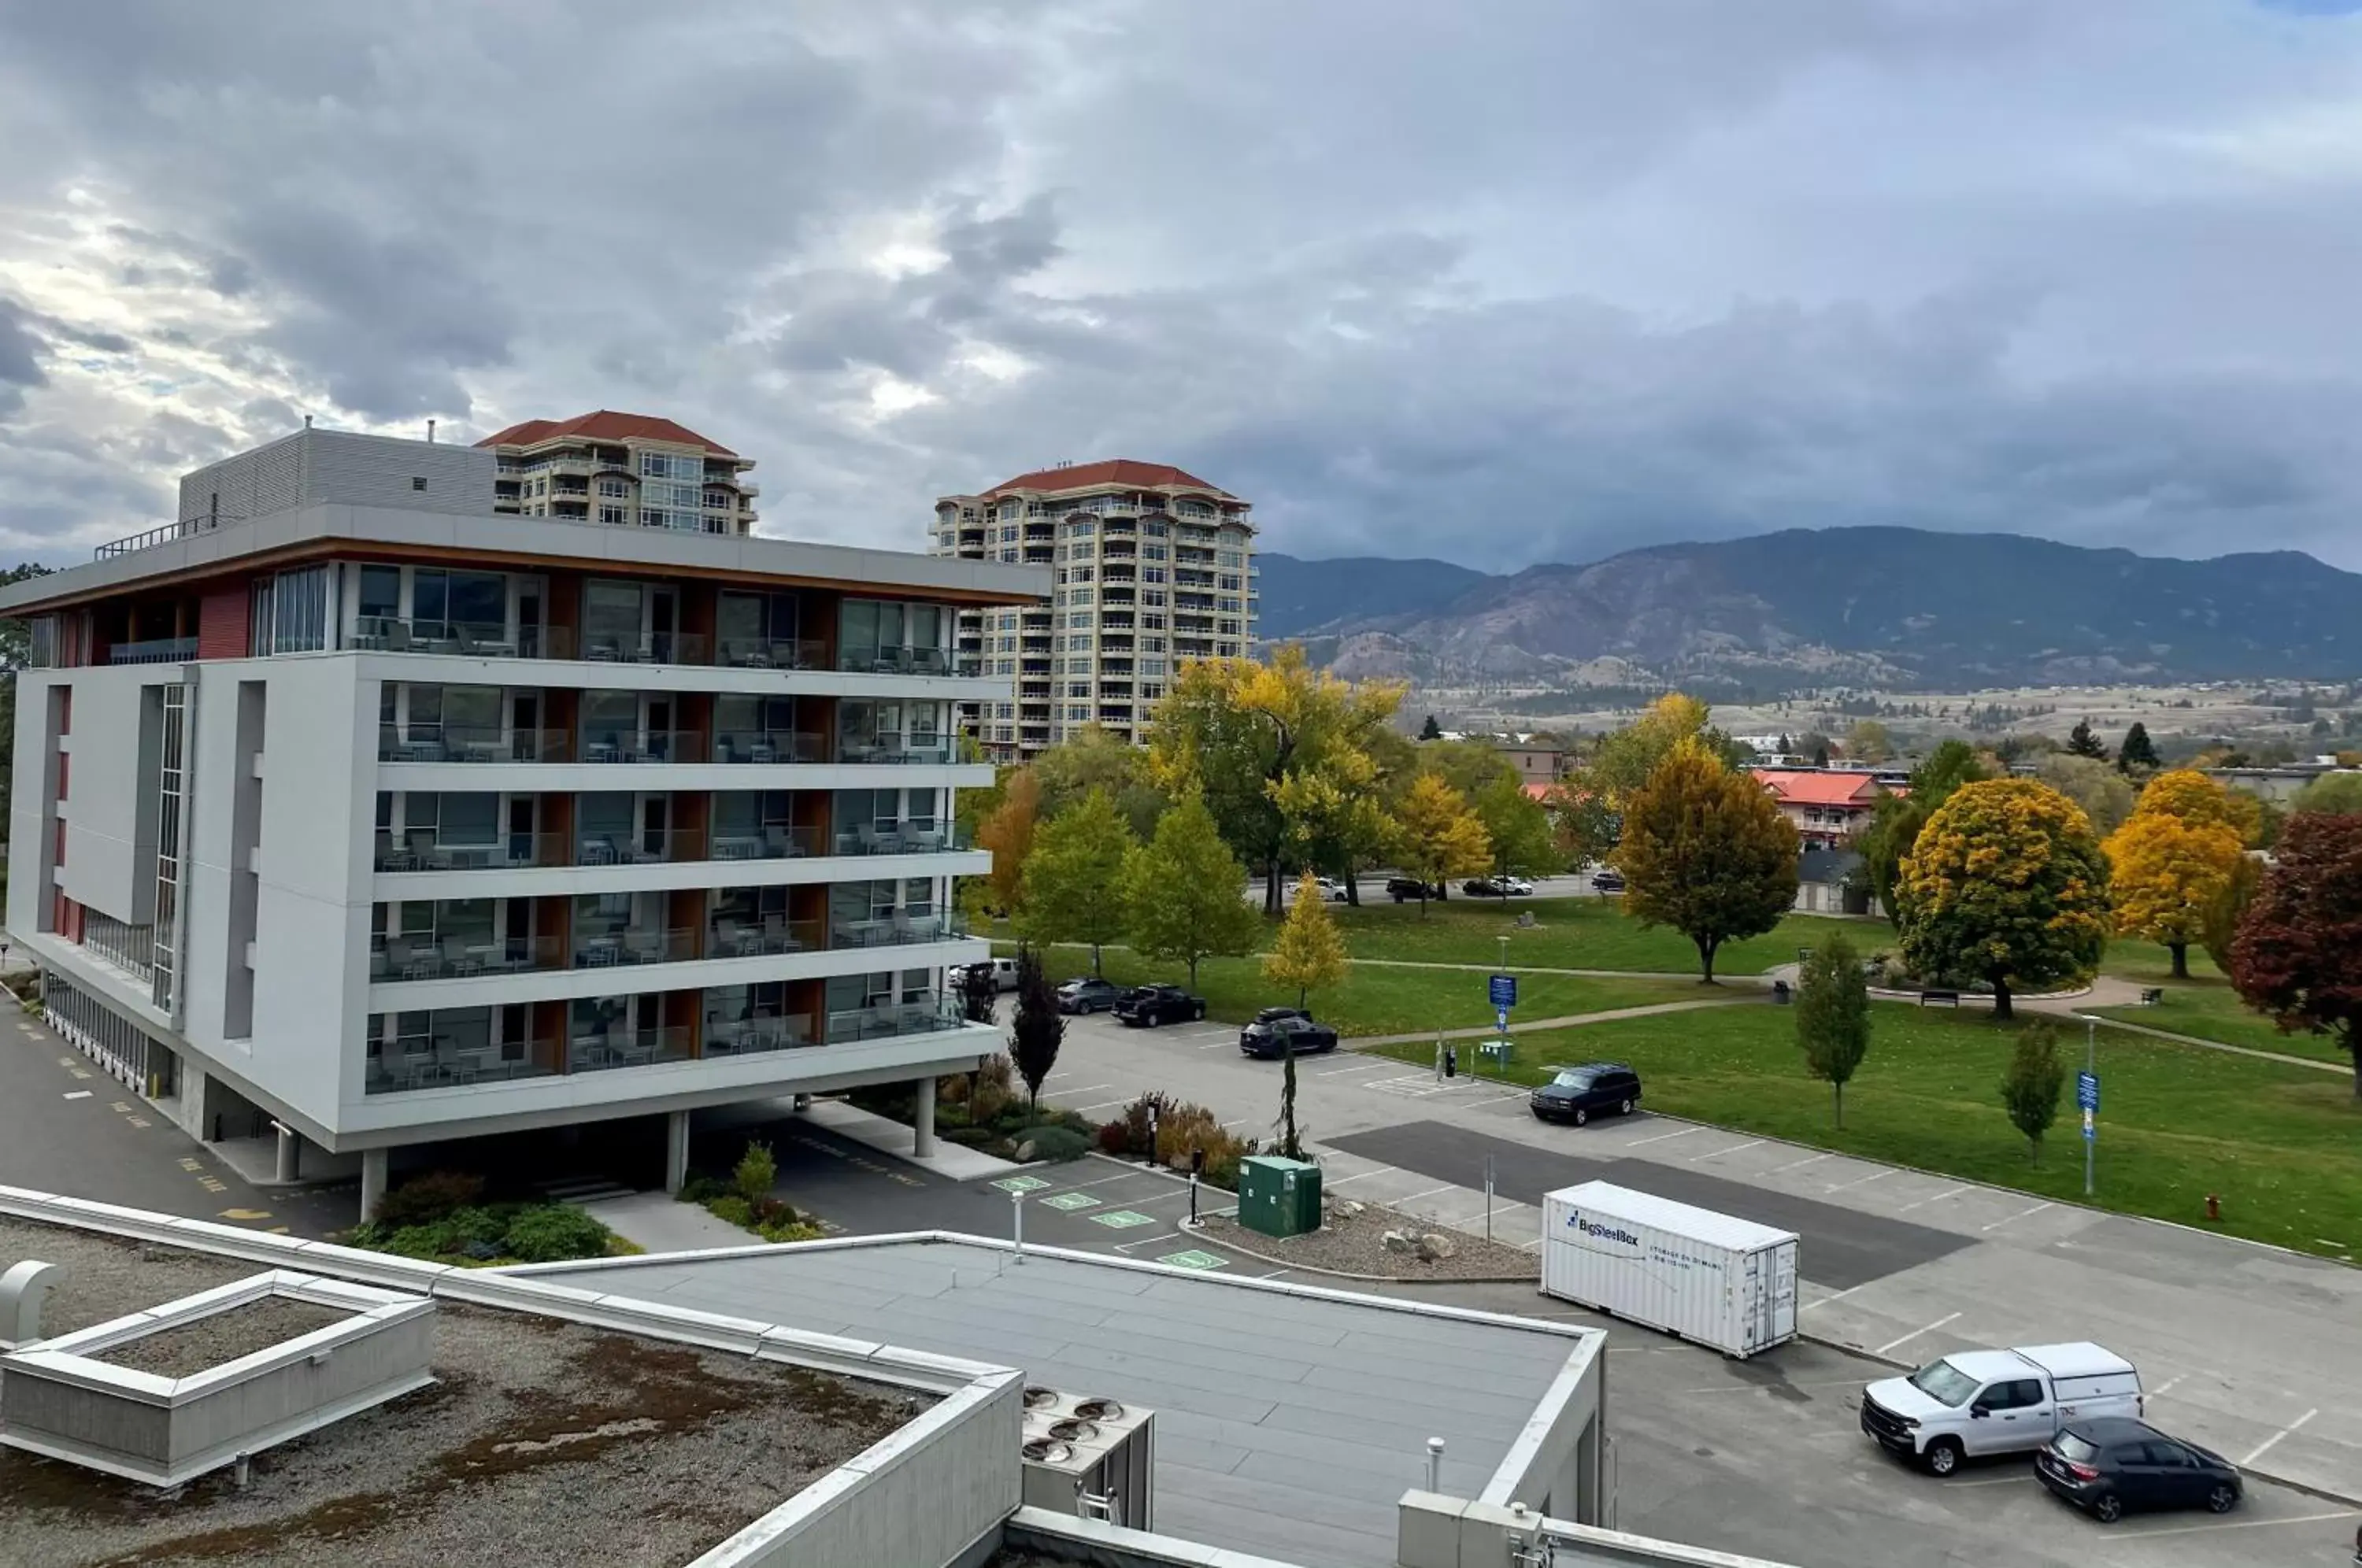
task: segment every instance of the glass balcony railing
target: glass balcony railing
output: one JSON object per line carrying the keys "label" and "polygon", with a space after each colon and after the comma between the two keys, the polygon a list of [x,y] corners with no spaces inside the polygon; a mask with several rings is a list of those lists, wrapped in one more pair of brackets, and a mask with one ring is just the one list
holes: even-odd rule
{"label": "glass balcony railing", "polygon": [[821,830],[813,826],[768,823],[758,825],[717,824],[711,836],[708,859],[732,861],[788,858],[817,856],[826,852]]}
{"label": "glass balcony railing", "polygon": [[[501,1047],[457,1049],[423,1041],[401,1042],[385,1048],[386,1054],[370,1062],[363,1084],[367,1095],[554,1076],[557,1070],[524,1056],[508,1057]],[[416,1044],[416,1050],[404,1050],[405,1044]]]}
{"label": "glass balcony railing", "polygon": [[655,864],[706,859],[706,835],[699,829],[672,830],[605,833],[579,833],[572,836],[572,865],[579,867]]}
{"label": "glass balcony railing", "polygon": [[189,662],[198,657],[198,638],[191,636],[121,643],[114,645],[107,650],[107,662],[113,665],[126,665]]}
{"label": "glass balcony railing", "polygon": [[910,734],[877,733],[840,737],[838,760],[848,764],[899,765],[948,764],[953,758],[953,749],[947,736],[933,731]]}
{"label": "glass balcony railing", "polygon": [[818,950],[827,946],[825,923],[818,918],[796,921],[776,916],[757,921],[718,915],[708,931],[707,955],[717,958],[770,955]]}
{"label": "glass balcony railing", "polygon": [[870,948],[955,940],[969,935],[966,922],[956,915],[895,915],[862,920],[838,920],[832,922],[829,945],[833,949]]}
{"label": "glass balcony railing", "polygon": [[438,763],[567,762],[572,760],[573,747],[570,733],[561,729],[480,729],[414,723],[403,731],[392,725],[381,725],[379,760],[392,762]]}
{"label": "glass balcony railing", "polygon": [[611,1030],[596,1033],[574,1035],[568,1039],[567,1060],[570,1073],[643,1066],[691,1059],[694,1054],[691,1031],[684,1026],[632,1030]]}
{"label": "glass balcony railing", "polygon": [[972,836],[953,826],[905,823],[898,824],[865,824],[834,834],[833,852],[839,856],[899,855],[939,853],[973,848]]}
{"label": "glass balcony railing", "polygon": [[783,639],[724,636],[718,641],[715,663],[719,667],[745,668],[810,670],[826,668],[825,645],[820,638]]}
{"label": "glass balcony railing", "polygon": [[940,1000],[930,995],[925,1000],[830,1012],[827,1016],[827,1043],[832,1044],[937,1032],[960,1027],[961,1020],[957,1012],[946,1010]]}
{"label": "glass balcony railing", "polygon": [[772,1017],[759,1015],[744,1020],[710,1020],[704,1031],[703,1054],[708,1059],[812,1046],[818,1043],[811,1037],[811,1019],[803,1016]]}
{"label": "glass balcony railing", "polygon": [[702,635],[673,632],[657,632],[630,635],[586,631],[580,635],[581,658],[594,662],[675,665],[706,665],[709,661],[710,640]]}
{"label": "glass balcony railing", "polygon": [[568,968],[566,945],[556,936],[510,937],[452,934],[436,937],[384,936],[372,938],[370,958],[370,977],[372,982],[437,979]]}
{"label": "glass balcony railing", "polygon": [[901,646],[842,650],[836,665],[840,671],[868,673],[924,675],[944,675],[951,672],[950,655],[944,647]]}
{"label": "glass balcony railing", "polygon": [[771,730],[725,730],[715,734],[712,757],[715,762],[767,764],[826,762],[829,758],[825,735]]}
{"label": "glass balcony railing", "polygon": [[690,961],[700,956],[697,928],[644,929],[623,927],[601,932],[577,931],[572,944],[574,968],[628,966]]}
{"label": "glass balcony railing", "polygon": [[398,844],[388,832],[376,834],[373,867],[380,872],[445,871],[469,869],[510,869],[538,867],[561,867],[570,864],[569,836],[548,833],[511,834],[491,843],[440,843],[431,830],[413,830]]}
{"label": "glass balcony railing", "polygon": [[513,628],[502,623],[431,620],[384,615],[357,616],[350,646],[364,650],[481,657],[565,659],[573,657],[573,634],[569,628],[522,625]]}
{"label": "glass balcony railing", "polygon": [[698,763],[706,760],[707,742],[703,733],[687,730],[585,730],[579,750],[579,761],[591,764]]}

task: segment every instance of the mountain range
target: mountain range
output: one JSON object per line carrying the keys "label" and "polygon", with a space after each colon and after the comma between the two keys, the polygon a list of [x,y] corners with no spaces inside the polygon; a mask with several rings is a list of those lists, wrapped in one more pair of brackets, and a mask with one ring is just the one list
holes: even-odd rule
{"label": "mountain range", "polygon": [[1350,558],[1311,561],[1261,552],[1260,636],[1305,640],[1316,657],[1349,676],[1405,676],[1432,684],[1491,679],[1594,685],[1706,678],[1765,686],[1846,684],[1915,689],[2111,682],[2162,683],[2275,678],[2342,679],[2362,669],[2362,578],[2294,551],[2239,554],[2196,561],[2077,547],[2023,536],[1854,527],[1791,530],[1727,541],[1650,546],[1586,565],[1540,565],[1498,577],[1439,561]]}

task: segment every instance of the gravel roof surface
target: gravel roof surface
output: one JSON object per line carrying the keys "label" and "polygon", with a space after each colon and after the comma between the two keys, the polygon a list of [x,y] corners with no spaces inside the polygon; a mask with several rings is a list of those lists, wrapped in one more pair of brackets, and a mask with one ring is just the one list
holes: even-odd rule
{"label": "gravel roof surface", "polygon": [[92,1358],[104,1364],[173,1378],[183,1378],[352,1318],[355,1312],[272,1295],[182,1326],[159,1331],[99,1353]]}
{"label": "gravel roof surface", "polygon": [[[255,1457],[249,1487],[237,1489],[226,1468],[171,1493],[0,1448],[0,1563],[24,1568],[109,1563],[313,1565],[326,1562],[437,1568],[496,1561],[504,1568],[584,1564],[680,1564],[702,1552],[915,1416],[932,1396],[514,1313],[441,1304],[432,1365],[438,1384]],[[0,1217],[0,1266],[35,1256],[64,1269],[43,1329],[61,1334],[259,1272],[261,1267]]]}
{"label": "gravel roof surface", "polygon": [[[1264,1257],[1347,1275],[1411,1280],[1540,1278],[1540,1262],[1535,1253],[1498,1241],[1489,1242],[1382,1206],[1335,1204],[1326,1209],[1320,1230],[1294,1237],[1275,1238],[1243,1228],[1230,1215],[1208,1217],[1203,1232],[1211,1239]],[[1430,1262],[1385,1249],[1383,1239],[1388,1231],[1442,1234],[1453,1248],[1453,1255]]]}

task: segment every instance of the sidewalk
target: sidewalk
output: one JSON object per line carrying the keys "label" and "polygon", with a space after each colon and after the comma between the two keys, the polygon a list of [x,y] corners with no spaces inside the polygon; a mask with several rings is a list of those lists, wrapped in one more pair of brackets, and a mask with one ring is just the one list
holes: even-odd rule
{"label": "sidewalk", "polygon": [[[1520,1019],[1515,1032],[1520,1035],[1541,1030],[1580,1026],[1633,1018],[1675,1013],[1766,1000],[1767,995],[1746,995],[1650,1004],[1545,1019]],[[1490,1025],[1395,1035],[1346,1037],[1352,1047],[1417,1044],[1440,1040],[1496,1039],[1501,1032]]]}
{"label": "sidewalk", "polygon": [[681,1202],[662,1192],[646,1192],[582,1203],[581,1209],[646,1252],[655,1253],[760,1244],[761,1237],[716,1218],[699,1205]]}

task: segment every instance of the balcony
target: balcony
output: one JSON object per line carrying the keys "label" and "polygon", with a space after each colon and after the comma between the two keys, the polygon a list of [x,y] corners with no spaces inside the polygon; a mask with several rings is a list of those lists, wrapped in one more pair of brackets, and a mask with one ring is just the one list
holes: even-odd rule
{"label": "balcony", "polygon": [[686,1026],[637,1029],[611,1029],[600,1033],[570,1036],[567,1047],[568,1072],[572,1073],[645,1066],[693,1059],[695,1055],[693,1032]]}
{"label": "balcony", "polygon": [[363,1090],[369,1095],[556,1076],[557,1069],[531,1060],[529,1056],[510,1058],[498,1047],[466,1049],[453,1047],[448,1041],[419,1039],[397,1041],[390,1056],[370,1062]]}
{"label": "balcony", "polygon": [[817,670],[826,668],[825,644],[818,638],[776,639],[772,638],[723,637],[718,644],[716,665],[725,668],[790,670]]}
{"label": "balcony", "polygon": [[785,763],[820,763],[831,760],[827,738],[821,734],[774,730],[726,730],[715,734],[712,758],[717,763],[768,765]]}
{"label": "balcony", "polygon": [[894,824],[865,824],[833,834],[833,853],[841,856],[927,854],[963,851],[973,848],[970,835],[955,827],[927,823],[908,823]]}
{"label": "balcony", "polygon": [[946,1010],[942,1001],[932,997],[925,1000],[830,1012],[827,1017],[826,1041],[833,1044],[953,1030],[962,1027],[962,1018],[955,1011]]}
{"label": "balcony", "polygon": [[848,649],[840,654],[836,666],[842,672],[917,675],[944,675],[951,672],[947,650],[937,646],[906,646]]}
{"label": "balcony", "polygon": [[694,961],[699,955],[699,929],[690,927],[652,929],[619,926],[602,932],[578,932],[571,945],[572,967],[579,969],[618,967]]}
{"label": "balcony", "polygon": [[591,662],[701,666],[708,663],[709,640],[701,635],[668,632],[646,633],[635,637],[625,635],[584,632],[581,641],[581,657]]}
{"label": "balcony", "polygon": [[863,735],[850,735],[841,738],[839,760],[846,764],[923,766],[949,764],[954,758],[954,747],[939,732],[927,731],[907,734],[882,732]]}
{"label": "balcony", "polygon": [[792,921],[776,914],[754,922],[733,917],[717,917],[708,928],[708,955],[714,958],[745,957],[790,954],[820,950],[827,947],[825,923],[818,918]]}
{"label": "balcony", "polygon": [[561,763],[571,761],[574,752],[571,733],[561,729],[516,729],[505,733],[494,728],[469,729],[430,724],[412,724],[406,734],[398,732],[391,725],[381,725],[378,756],[380,761],[423,763],[501,763],[531,762]]}
{"label": "balcony", "polygon": [[562,970],[569,966],[566,944],[555,936],[505,938],[454,934],[438,937],[373,936],[370,955],[370,980],[378,983],[478,977],[483,975]]}
{"label": "balcony", "polygon": [[828,945],[831,950],[865,949],[933,943],[961,939],[970,934],[964,920],[955,915],[912,916],[899,912],[889,917],[831,922]]}
{"label": "balcony", "polygon": [[188,662],[197,657],[198,639],[193,636],[121,643],[108,648],[108,663],[112,665],[138,665]]}
{"label": "balcony", "polygon": [[357,616],[350,646],[366,651],[438,654],[491,657],[571,658],[574,635],[568,628],[525,625],[513,630],[502,624],[458,622],[376,615]]}
{"label": "balcony", "polygon": [[740,1020],[712,1020],[706,1026],[702,1054],[709,1058],[809,1047],[818,1044],[810,1035],[810,1021],[807,1018],[758,1015]]}

